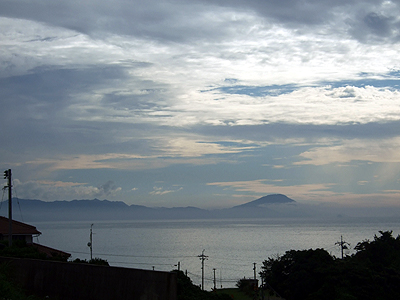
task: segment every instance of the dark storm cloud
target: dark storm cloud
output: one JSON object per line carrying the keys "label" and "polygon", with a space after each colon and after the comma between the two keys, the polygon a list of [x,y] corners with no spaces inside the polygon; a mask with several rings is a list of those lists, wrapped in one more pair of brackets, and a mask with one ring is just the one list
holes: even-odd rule
{"label": "dark storm cloud", "polygon": [[110,83],[111,81],[124,78],[124,70],[120,68],[108,66],[97,66],[92,68],[76,69],[42,67],[31,70],[31,74],[0,79],[0,84],[2,87],[0,94],[3,99],[3,107],[7,109],[1,111],[2,120],[6,119],[10,122],[14,122],[19,123],[31,120],[40,120],[45,123],[55,120],[62,123],[68,116],[63,115],[64,109],[75,103],[79,103],[83,100],[78,97],[83,93],[87,93],[92,91],[97,86],[104,84]]}
{"label": "dark storm cloud", "polygon": [[397,41],[399,34],[399,23],[397,13],[399,9],[399,3],[394,1],[389,2],[380,0],[358,1],[353,0],[331,1],[324,0],[320,1],[310,0],[306,1],[284,0],[280,1],[272,0],[267,1],[255,0],[244,1],[240,0],[218,1],[201,0],[183,1],[104,1],[64,2],[44,1],[36,2],[8,1],[0,4],[0,16],[28,19],[74,30],[94,36],[102,36],[103,33],[129,35],[162,40],[178,41],[219,38],[220,40],[231,34],[231,25],[240,22],[237,20],[221,21],[220,16],[227,10],[238,13],[252,13],[264,18],[266,27],[276,23],[284,27],[302,30],[320,32],[348,32],[356,39],[364,42],[373,41],[384,38]]}
{"label": "dark storm cloud", "polygon": [[198,14],[206,9],[201,6],[179,1],[161,2],[152,0],[148,1],[124,1],[118,0],[113,2],[107,1],[63,2],[46,1],[22,3],[18,2],[9,2],[0,4],[0,15],[7,17],[20,18],[42,22],[95,36],[102,36],[106,34],[115,34],[130,35],[145,38],[176,41],[192,38],[205,38],[216,34]]}
{"label": "dark storm cloud", "polygon": [[[349,32],[352,37],[360,41],[366,42],[384,38],[391,39],[398,42],[399,34],[399,23],[398,12],[400,7],[398,1],[386,1],[380,0],[358,1],[347,0],[337,1],[316,1],[312,0],[306,1],[285,0],[281,1],[267,1],[257,0],[243,1],[239,0],[214,2],[216,1],[200,0],[198,2],[204,2],[210,5],[221,5],[239,10],[250,10],[265,18],[267,23],[276,24],[290,28],[296,28],[302,30],[321,32],[326,30],[332,33],[336,31]],[[389,2],[391,7],[387,8]]]}
{"label": "dark storm cloud", "polygon": [[[348,20],[348,24],[352,27],[348,30],[356,39],[362,42],[383,42],[387,41],[398,42],[400,37],[400,24],[398,16],[395,14],[389,15],[385,15],[379,11],[373,11],[371,12],[367,12],[362,14],[358,14],[358,18]],[[399,7],[395,8],[398,10]]]}
{"label": "dark storm cloud", "polygon": [[[321,24],[331,19],[335,8],[341,8],[356,2],[357,1],[305,1],[287,0],[279,1],[271,0],[267,1],[257,0],[251,0],[247,1],[235,0],[231,1],[229,0],[221,1],[199,0],[199,2],[207,3],[209,5],[219,5],[227,7],[234,7],[243,10],[251,10],[273,22],[286,23],[292,25],[310,25]],[[367,3],[371,1],[366,1]]]}
{"label": "dark storm cloud", "polygon": [[[101,145],[107,148],[114,148],[115,138],[137,128],[138,131],[143,132],[139,125],[134,126],[116,121],[111,129],[107,120],[88,120],[102,115],[95,110],[101,106],[95,106],[75,111],[74,107],[85,107],[88,103],[87,95],[95,95],[98,88],[105,88],[114,86],[116,82],[125,81],[128,77],[125,68],[120,66],[105,66],[99,65],[84,68],[61,68],[54,66],[49,66],[32,69],[27,75],[9,77],[0,79],[0,94],[3,108],[0,112],[1,123],[3,127],[12,128],[12,131],[2,130],[0,134],[1,140],[9,145],[10,149],[20,150],[22,146],[33,154],[55,151],[62,153],[75,153],[81,151],[95,153],[97,148]],[[155,106],[146,97],[148,90],[145,95],[140,95],[121,96],[109,94],[102,95],[98,100],[99,104],[106,110],[115,106],[131,109]],[[141,87],[147,85],[138,79],[136,83]],[[97,145],[93,148],[87,148],[87,144]],[[141,133],[135,133],[139,137]],[[158,85],[154,84],[153,89]]]}

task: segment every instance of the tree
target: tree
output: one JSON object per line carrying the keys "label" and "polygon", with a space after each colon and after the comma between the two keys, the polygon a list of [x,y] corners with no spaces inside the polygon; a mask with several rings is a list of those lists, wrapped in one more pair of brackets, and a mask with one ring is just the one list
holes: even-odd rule
{"label": "tree", "polygon": [[204,291],[198,286],[194,285],[189,277],[185,275],[182,271],[175,270],[177,277],[177,299],[180,300],[232,300],[230,296],[226,294],[216,294],[212,292]]}
{"label": "tree", "polygon": [[391,231],[380,231],[380,236],[375,236],[373,241],[366,240],[357,244],[355,248],[357,253],[344,259],[336,259],[322,249],[297,251],[293,250],[288,251],[282,256],[275,258],[268,258],[263,264],[261,275],[264,280],[288,300],[294,299],[298,300],[337,299],[352,300],[361,299],[366,300],[371,299],[400,299],[400,293],[398,286],[400,279],[400,237],[394,238]]}
{"label": "tree", "polygon": [[329,274],[335,260],[323,249],[298,251],[294,250],[287,251],[284,255],[274,259],[270,258],[263,262],[261,275],[265,281],[275,289],[287,299],[306,299],[306,295],[315,293],[321,289],[326,282],[326,278]]}

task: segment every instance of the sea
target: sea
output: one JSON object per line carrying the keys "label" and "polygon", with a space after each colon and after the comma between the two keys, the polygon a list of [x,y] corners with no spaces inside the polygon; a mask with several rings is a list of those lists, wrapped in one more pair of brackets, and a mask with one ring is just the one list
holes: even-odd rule
{"label": "sea", "polygon": [[[342,254],[339,242],[344,241],[349,248],[343,255],[350,255],[355,253],[354,247],[360,242],[367,240],[373,240],[375,236],[380,236],[379,231],[392,231],[395,237],[400,234],[400,220],[396,218],[354,218],[344,219],[338,218],[333,220],[275,219],[233,219],[211,220],[152,220],[73,222],[36,222],[32,224],[42,233],[35,242],[67,252],[72,255],[70,260],[97,258],[106,259],[111,266],[159,271],[171,271],[178,268],[189,276],[194,284],[199,285],[204,281],[204,289],[210,290],[214,287],[221,288],[234,287],[240,278],[254,278],[254,273],[259,280],[262,263],[269,258],[276,258],[290,250],[301,250],[322,248],[339,259]],[[87,244],[92,240],[91,249]]]}

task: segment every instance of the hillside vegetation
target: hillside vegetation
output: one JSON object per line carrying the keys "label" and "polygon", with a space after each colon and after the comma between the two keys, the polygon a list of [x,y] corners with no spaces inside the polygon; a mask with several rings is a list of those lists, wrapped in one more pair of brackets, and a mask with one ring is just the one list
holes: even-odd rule
{"label": "hillside vegetation", "polygon": [[319,299],[330,300],[342,299],[347,300],[364,299],[362,300],[377,299],[394,300],[400,299],[400,289],[398,288],[400,280],[400,237],[393,238],[391,231],[380,232],[380,236],[375,236],[373,241],[366,240],[357,244],[355,248],[357,252],[353,255],[340,259],[333,257],[326,251],[322,249],[296,251],[292,250],[277,258],[268,258],[263,264],[261,275],[264,281],[278,292],[284,298],[288,300],[315,300]]}

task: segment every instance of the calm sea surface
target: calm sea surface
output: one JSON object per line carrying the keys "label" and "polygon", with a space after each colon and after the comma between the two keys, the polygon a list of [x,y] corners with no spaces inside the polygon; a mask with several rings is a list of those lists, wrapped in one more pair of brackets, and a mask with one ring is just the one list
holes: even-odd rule
{"label": "calm sea surface", "polygon": [[[179,261],[181,271],[187,271],[189,276],[195,284],[201,284],[201,261],[199,257],[203,250],[208,259],[204,262],[205,288],[209,290],[213,287],[214,272],[218,287],[233,287],[239,278],[250,278],[254,276],[253,263],[256,263],[257,277],[263,261],[292,249],[297,250],[323,248],[336,257],[340,257],[340,247],[334,244],[342,239],[350,244],[352,250],[357,243],[367,239],[371,240],[381,231],[392,230],[394,236],[400,235],[400,219],[368,219],[324,221],[247,219],[233,220],[224,220],[131,221],[105,221],[93,222],[93,257],[105,258],[112,266],[167,271],[175,270]],[[39,243],[71,253],[73,258],[90,259],[90,250],[88,246],[92,222],[35,222],[34,226],[43,233],[38,238]]]}

